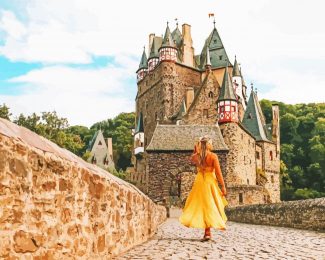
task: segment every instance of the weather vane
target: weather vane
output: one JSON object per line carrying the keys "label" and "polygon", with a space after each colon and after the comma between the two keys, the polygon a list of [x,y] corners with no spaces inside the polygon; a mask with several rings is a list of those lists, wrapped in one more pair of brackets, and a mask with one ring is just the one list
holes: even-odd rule
{"label": "weather vane", "polygon": [[210,13],[208,14],[209,18],[213,17],[214,29],[215,27],[215,22],[216,24],[214,13]]}

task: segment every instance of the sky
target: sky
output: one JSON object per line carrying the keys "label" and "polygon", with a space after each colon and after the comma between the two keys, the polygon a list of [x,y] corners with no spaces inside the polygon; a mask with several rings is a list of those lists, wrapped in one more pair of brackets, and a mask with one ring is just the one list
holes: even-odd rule
{"label": "sky", "polygon": [[160,1],[146,0],[129,1],[85,0],[0,0],[0,103],[9,106],[14,116],[55,110],[60,116],[68,118],[70,125],[81,125],[90,126],[96,122],[114,117],[121,112],[130,112],[134,110],[136,90],[136,74],[143,48],[148,46],[148,34],[153,33],[160,35],[164,33],[167,20],[173,31],[176,17],[180,25],[187,23],[191,25],[193,43],[196,55],[201,52],[204,42],[213,28],[213,21],[207,17],[209,13],[214,13],[217,28],[229,57],[233,60],[236,55],[247,84],[253,83],[258,92],[259,99],[265,98],[292,104],[299,103],[325,102],[325,14],[325,0],[203,0],[199,1],[169,0]]}

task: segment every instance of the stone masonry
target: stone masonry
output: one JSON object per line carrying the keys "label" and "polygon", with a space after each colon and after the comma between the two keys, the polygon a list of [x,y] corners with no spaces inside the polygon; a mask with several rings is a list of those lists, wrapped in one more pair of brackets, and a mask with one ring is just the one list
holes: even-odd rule
{"label": "stone masonry", "polygon": [[325,233],[325,198],[319,198],[315,199],[302,200],[260,205],[247,205],[227,209],[227,216],[232,221],[256,224],[261,225],[269,225],[289,227],[304,229],[317,230]]}
{"label": "stone masonry", "polygon": [[[183,204],[191,188],[196,175],[196,171],[195,167],[189,165],[189,158],[192,152],[150,152],[148,155],[148,164],[150,175],[149,182],[149,186],[152,187],[148,192],[148,196],[152,198],[155,201],[164,201],[168,202],[169,196],[178,197]],[[218,152],[218,155],[221,168],[224,172],[226,165],[226,153]],[[177,186],[179,182],[180,186],[180,190],[179,194],[172,193],[177,190]]]}
{"label": "stone masonry", "polygon": [[166,211],[164,207],[155,205],[152,201],[134,186],[121,180],[98,167],[87,163],[78,157],[30,131],[0,118],[0,258],[11,259],[109,259],[113,256],[147,240],[156,230],[159,224],[166,219]]}
{"label": "stone masonry", "polygon": [[213,240],[206,242],[202,242],[203,230],[201,229],[187,228],[181,225],[172,211],[173,218],[168,219],[159,229],[156,235],[147,242],[116,258],[118,260],[133,260],[137,259],[146,260],[154,260],[158,259],[165,260],[186,260],[190,259],[195,260],[232,260],[236,259],[249,260],[261,260],[265,259],[280,260],[324,260],[325,252],[325,233],[281,227],[275,227],[242,223],[228,222],[226,231],[222,231],[212,230],[212,234]]}

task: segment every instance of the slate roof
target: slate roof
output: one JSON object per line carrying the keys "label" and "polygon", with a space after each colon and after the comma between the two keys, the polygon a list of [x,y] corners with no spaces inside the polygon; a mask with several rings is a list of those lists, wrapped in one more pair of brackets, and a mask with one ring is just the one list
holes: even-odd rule
{"label": "slate roof", "polygon": [[90,142],[89,141],[88,148],[86,148],[90,151],[91,151],[93,147],[98,135],[100,130],[98,130],[94,135]]}
{"label": "slate roof", "polygon": [[147,69],[147,56],[144,48],[143,52],[139,66],[138,70],[143,69]]}
{"label": "slate roof", "polygon": [[206,64],[206,52],[207,48],[209,49],[210,53],[210,57],[212,68],[220,68],[225,67],[228,65],[229,59],[226,52],[218,32],[216,28],[215,27],[206,40],[200,56],[200,69],[204,69]]}
{"label": "slate roof", "polygon": [[173,31],[171,35],[172,35],[173,41],[174,39],[178,48],[181,45],[182,39],[183,38],[181,33],[178,27],[176,27],[174,31]]}
{"label": "slate roof", "polygon": [[198,141],[201,136],[208,135],[212,140],[214,151],[227,151],[229,150],[224,141],[220,130],[218,125],[157,125],[152,137],[151,141],[146,150],[150,152],[151,151],[193,151],[194,145],[196,141]]}
{"label": "slate roof", "polygon": [[268,136],[264,117],[260,106],[258,100],[256,93],[252,90],[249,99],[242,123],[253,135],[256,139],[256,141],[271,141],[266,137]]}
{"label": "slate roof", "polygon": [[237,61],[236,56],[235,59],[232,73],[233,78],[235,76],[241,76],[241,74]]}
{"label": "slate roof", "polygon": [[167,25],[164,37],[162,43],[161,47],[174,47],[174,48],[176,47],[174,41],[174,40],[171,34],[168,24]]}
{"label": "slate roof", "polygon": [[135,133],[144,132],[143,116],[141,112],[138,119],[137,126],[135,132]]}
{"label": "slate roof", "polygon": [[237,99],[235,95],[232,83],[232,81],[228,72],[228,67],[226,67],[224,74],[222,85],[219,97],[218,96],[218,101],[227,100],[233,100],[237,101]]}
{"label": "slate roof", "polygon": [[150,51],[149,58],[147,59],[155,58],[159,58],[159,51],[158,51],[161,46],[162,42],[162,38],[157,36],[156,35],[153,39],[152,45]]}

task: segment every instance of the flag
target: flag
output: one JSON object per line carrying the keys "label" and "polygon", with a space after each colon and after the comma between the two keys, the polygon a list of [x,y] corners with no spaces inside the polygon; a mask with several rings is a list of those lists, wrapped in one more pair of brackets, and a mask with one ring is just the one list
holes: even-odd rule
{"label": "flag", "polygon": [[209,18],[212,17],[214,17],[214,13],[210,13],[208,14]]}

